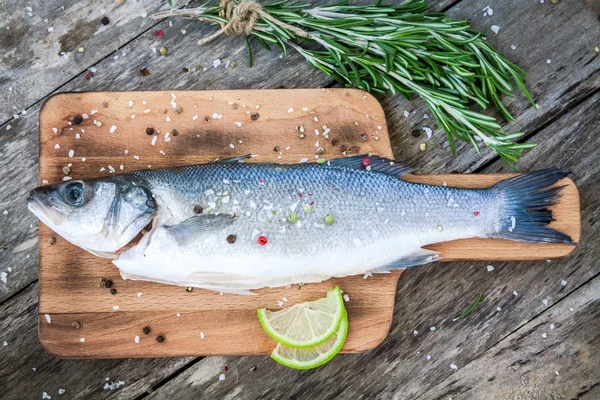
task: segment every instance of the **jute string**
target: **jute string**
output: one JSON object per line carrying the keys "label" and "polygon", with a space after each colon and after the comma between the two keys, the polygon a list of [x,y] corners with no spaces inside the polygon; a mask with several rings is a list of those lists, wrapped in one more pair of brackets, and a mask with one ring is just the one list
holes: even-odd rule
{"label": "jute string", "polygon": [[240,35],[242,34],[249,35],[252,31],[260,16],[261,17],[270,21],[282,28],[289,30],[297,36],[308,38],[309,34],[305,31],[299,28],[283,22],[275,18],[268,13],[262,10],[261,5],[251,0],[242,0],[237,4],[232,0],[221,0],[220,5],[222,9],[218,15],[226,19],[228,23],[220,23],[221,29],[214,33],[199,40],[197,44],[203,45],[208,43],[222,34],[231,35]]}

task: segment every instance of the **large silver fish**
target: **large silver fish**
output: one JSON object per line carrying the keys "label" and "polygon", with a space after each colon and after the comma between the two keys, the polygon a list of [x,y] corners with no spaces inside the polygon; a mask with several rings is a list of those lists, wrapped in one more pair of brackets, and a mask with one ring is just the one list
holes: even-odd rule
{"label": "large silver fish", "polygon": [[[323,164],[240,163],[244,157],[196,166],[141,171],[108,177],[41,187],[31,191],[27,206],[39,219],[68,241],[100,256],[111,257],[125,279],[139,279],[234,293],[247,293],[251,289],[321,281],[334,277],[381,272],[424,264],[439,259],[437,254],[421,247],[433,243],[472,237],[501,238],[524,242],[572,243],[570,237],[546,226],[553,218],[548,208],[556,201],[560,187],[550,187],[569,173],[558,170],[543,170],[511,178],[486,189],[465,189],[410,183],[397,178],[411,170],[401,164],[381,157],[356,156],[331,160]],[[120,251],[153,219],[153,228],[138,244],[125,251]]]}

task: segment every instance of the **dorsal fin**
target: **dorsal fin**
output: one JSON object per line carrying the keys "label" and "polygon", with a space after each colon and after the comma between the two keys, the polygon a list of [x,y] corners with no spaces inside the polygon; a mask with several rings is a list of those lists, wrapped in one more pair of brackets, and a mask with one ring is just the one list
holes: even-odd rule
{"label": "dorsal fin", "polygon": [[325,164],[332,166],[334,166],[357,169],[367,169],[371,171],[396,176],[400,176],[414,171],[414,169],[394,160],[387,158],[378,156],[366,155],[357,155],[359,156],[354,156],[332,159]]}

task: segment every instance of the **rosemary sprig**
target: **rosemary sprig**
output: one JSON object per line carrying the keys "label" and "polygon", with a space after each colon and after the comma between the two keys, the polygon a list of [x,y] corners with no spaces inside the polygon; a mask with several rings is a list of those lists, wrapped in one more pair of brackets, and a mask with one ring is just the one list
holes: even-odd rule
{"label": "rosemary sprig", "polygon": [[480,303],[483,299],[484,295],[482,291],[476,298],[474,302],[467,310],[462,313],[455,316],[452,320],[453,322],[463,318],[467,316],[474,311],[474,310]]}
{"label": "rosemary sprig", "polygon": [[[408,98],[416,94],[424,100],[440,127],[445,131],[451,150],[455,153],[457,140],[471,143],[479,153],[481,144],[491,148],[514,169],[514,163],[522,154],[523,150],[532,148],[536,144],[516,142],[523,136],[522,132],[504,134],[495,118],[473,110],[471,106],[476,105],[483,110],[495,106],[507,120],[513,120],[513,116],[500,100],[501,95],[513,96],[514,84],[535,105],[524,83],[525,73],[487,43],[479,32],[471,30],[467,21],[451,19],[440,13],[425,13],[427,6],[424,0],[409,0],[399,6],[382,5],[380,0],[370,6],[352,6],[345,0],[335,4],[315,7],[297,0],[282,0],[262,5],[261,11],[268,13],[272,18],[259,17],[251,31],[256,40],[268,50],[272,44],[278,47],[286,54],[288,46],[299,52],[308,63],[347,87],[359,88],[375,94],[399,93]],[[182,16],[220,24],[227,23],[227,19],[218,13],[223,9],[211,2],[197,8],[174,10],[156,14],[152,17]],[[307,32],[308,37],[301,37],[286,26]],[[236,5],[244,0],[230,0]]]}

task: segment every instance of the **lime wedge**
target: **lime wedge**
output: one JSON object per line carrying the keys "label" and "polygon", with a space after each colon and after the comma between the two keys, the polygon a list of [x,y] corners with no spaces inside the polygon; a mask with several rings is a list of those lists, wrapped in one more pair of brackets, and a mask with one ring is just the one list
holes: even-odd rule
{"label": "lime wedge", "polygon": [[325,298],[299,304],[274,312],[263,308],[257,310],[259,320],[264,330],[276,341],[288,347],[295,348],[307,348],[316,346],[326,342],[336,334],[342,321],[347,318],[341,291],[337,288],[329,290]]}
{"label": "lime wedge", "polygon": [[346,312],[344,312],[343,318],[337,332],[325,342],[316,346],[309,348],[291,348],[279,343],[272,353],[271,358],[277,362],[290,368],[302,370],[310,369],[318,367],[330,361],[342,348],[346,338],[348,329],[348,321]]}

